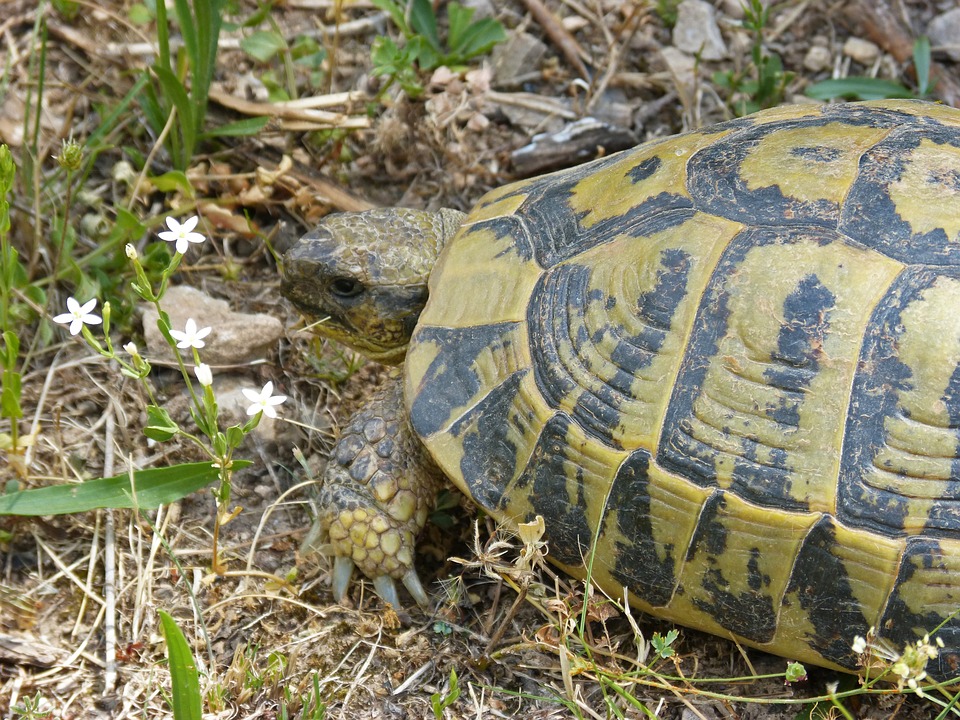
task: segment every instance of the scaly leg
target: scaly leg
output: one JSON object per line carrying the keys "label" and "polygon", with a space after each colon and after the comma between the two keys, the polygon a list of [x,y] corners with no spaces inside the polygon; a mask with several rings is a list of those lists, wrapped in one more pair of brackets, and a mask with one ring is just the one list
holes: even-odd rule
{"label": "scaly leg", "polygon": [[378,594],[395,607],[401,607],[394,580],[401,580],[419,605],[428,607],[429,599],[414,569],[415,542],[433,507],[442,475],[410,427],[403,402],[402,378],[397,374],[349,420],[331,454],[320,496],[321,511],[317,521],[321,538],[327,538],[334,556],[333,591],[336,600],[344,599],[355,566],[372,581]]}

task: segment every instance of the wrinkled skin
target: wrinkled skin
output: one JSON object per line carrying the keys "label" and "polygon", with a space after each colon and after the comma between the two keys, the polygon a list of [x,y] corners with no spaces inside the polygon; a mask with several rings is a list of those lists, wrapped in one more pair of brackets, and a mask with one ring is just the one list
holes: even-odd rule
{"label": "wrinkled skin", "polygon": [[[426,301],[428,277],[444,244],[456,233],[464,214],[451,210],[425,212],[399,208],[333,215],[301,239],[284,257],[281,293],[315,322],[310,330],[347,345],[374,360],[393,365],[402,364],[412,332]],[[401,373],[395,370],[387,384],[345,424],[326,469],[320,496],[321,512],[306,544],[335,555],[333,588],[336,599],[344,598],[355,566],[373,581],[378,594],[397,608],[400,604],[394,580],[401,580],[420,606],[430,603],[413,567],[415,542],[432,508],[441,474],[409,426],[404,406]]]}

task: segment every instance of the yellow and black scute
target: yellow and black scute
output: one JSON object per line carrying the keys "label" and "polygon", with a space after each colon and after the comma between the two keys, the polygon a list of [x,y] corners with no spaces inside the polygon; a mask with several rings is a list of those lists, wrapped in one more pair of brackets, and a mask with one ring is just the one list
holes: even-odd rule
{"label": "yellow and black scute", "polygon": [[585,558],[594,555],[593,580],[616,597],[627,588],[636,604],[657,615],[808,662],[855,670],[852,640],[870,629],[900,647],[936,629],[946,645],[930,674],[943,679],[960,673],[960,522],[960,111],[923,102],[888,102],[782,108],[657,142],[565,172],[505,187],[484,198],[440,259],[406,363],[406,398],[412,425],[447,475],[494,516],[513,522],[544,516],[552,559],[582,576]]}

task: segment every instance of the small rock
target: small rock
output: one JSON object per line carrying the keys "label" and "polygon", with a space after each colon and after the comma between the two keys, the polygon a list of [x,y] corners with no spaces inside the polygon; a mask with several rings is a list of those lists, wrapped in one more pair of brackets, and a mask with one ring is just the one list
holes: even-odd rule
{"label": "small rock", "polygon": [[[201,291],[189,286],[175,286],[167,291],[161,303],[163,308],[169,315],[173,329],[182,331],[188,319],[193,318],[199,328],[212,327],[211,333],[204,338],[205,347],[200,350],[201,361],[212,366],[241,364],[266,357],[276,344],[283,333],[283,327],[278,319],[266,314],[247,314],[232,311],[226,301],[212,298]],[[158,314],[152,306],[144,306],[143,311],[144,338],[147,347],[146,356],[148,360],[174,361],[173,353],[157,327]],[[184,353],[186,360],[192,357],[192,351],[188,350]]]}
{"label": "small rock", "polygon": [[804,68],[815,73],[828,69],[832,64],[832,54],[827,47],[813,45],[809,48],[804,58],[803,63]]}
{"label": "small rock", "polygon": [[930,22],[927,33],[932,44],[945,49],[950,58],[956,62],[960,62],[960,8],[955,8],[939,15]]}
{"label": "small rock", "polygon": [[667,46],[661,49],[661,55],[674,81],[678,93],[684,100],[685,107],[693,100],[696,84],[696,64],[694,58],[676,48]]}
{"label": "small rock", "polygon": [[713,6],[703,0],[684,0],[677,7],[677,19],[673,32],[673,45],[677,48],[693,55],[699,55],[702,60],[718,60],[727,57],[727,48],[720,32]]}
{"label": "small rock", "polygon": [[496,10],[491,0],[461,0],[460,4],[464,7],[473,9],[474,13],[471,19],[473,23],[485,18],[493,18],[496,14]]}
{"label": "small rock", "polygon": [[870,41],[854,37],[847,39],[843,46],[843,54],[849,57],[858,63],[866,67],[870,66],[878,59],[880,52],[879,47]]}
{"label": "small rock", "polygon": [[524,77],[539,72],[541,62],[547,51],[546,45],[536,37],[524,32],[513,32],[506,42],[495,46],[492,53],[494,84],[499,87],[519,85]]}

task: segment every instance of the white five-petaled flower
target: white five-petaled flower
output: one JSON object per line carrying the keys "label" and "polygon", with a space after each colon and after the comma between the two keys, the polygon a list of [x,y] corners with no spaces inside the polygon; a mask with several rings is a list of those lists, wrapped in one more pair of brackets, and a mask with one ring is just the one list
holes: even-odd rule
{"label": "white five-petaled flower", "polygon": [[201,233],[193,232],[199,221],[198,216],[193,216],[185,220],[182,224],[172,217],[166,217],[166,223],[169,230],[159,232],[158,236],[163,240],[176,243],[176,251],[181,254],[185,253],[189,247],[190,243],[200,243],[204,242],[205,238]]}
{"label": "white five-petaled flower", "polygon": [[186,322],[184,332],[171,329],[169,334],[177,341],[177,347],[181,349],[194,348],[200,349],[206,345],[203,340],[211,331],[211,327],[207,327],[198,329],[195,321],[190,317]]}
{"label": "white five-petaled flower", "polygon": [[102,320],[100,316],[94,315],[91,311],[95,308],[97,301],[95,297],[82,305],[72,296],[67,299],[67,312],[54,317],[53,320],[58,323],[65,324],[69,323],[69,330],[72,335],[78,335],[85,324],[92,325],[101,324]]}
{"label": "white five-petaled flower", "polygon": [[247,414],[252,416],[260,412],[271,418],[277,418],[277,413],[275,407],[283,403],[288,397],[284,395],[279,395],[273,396],[273,385],[272,381],[268,381],[264,386],[260,392],[247,388],[243,388],[242,391],[246,398],[253,403],[247,410]]}
{"label": "white five-petaled flower", "polygon": [[211,368],[205,363],[200,363],[193,368],[198,381],[202,386],[206,387],[212,385],[212,381],[213,381]]}

